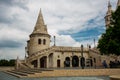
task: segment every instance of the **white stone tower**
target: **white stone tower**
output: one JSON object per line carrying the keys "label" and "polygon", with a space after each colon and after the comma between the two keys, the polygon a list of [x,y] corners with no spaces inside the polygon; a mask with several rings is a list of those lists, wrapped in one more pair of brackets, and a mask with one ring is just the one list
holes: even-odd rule
{"label": "white stone tower", "polygon": [[50,35],[48,34],[47,27],[44,22],[41,10],[40,10],[37,20],[36,24],[32,33],[29,37],[30,37],[30,40],[27,41],[27,51],[28,55],[34,54],[34,53],[39,51],[43,49],[49,48],[50,46]]}
{"label": "white stone tower", "polygon": [[[110,1],[110,0],[108,2],[108,8],[105,18],[105,22],[106,26],[105,24],[106,28],[110,28],[108,27],[112,24],[111,23],[112,11],[113,13],[112,8]],[[120,0],[118,0],[116,8],[117,10],[118,6],[120,6]]]}
{"label": "white stone tower", "polygon": [[109,27],[111,24],[112,10],[112,7],[110,1],[108,1],[108,8],[105,18],[105,22],[106,26],[105,24],[106,28],[110,28]]}
{"label": "white stone tower", "polygon": [[118,0],[117,5],[117,7],[120,6],[120,0]]}

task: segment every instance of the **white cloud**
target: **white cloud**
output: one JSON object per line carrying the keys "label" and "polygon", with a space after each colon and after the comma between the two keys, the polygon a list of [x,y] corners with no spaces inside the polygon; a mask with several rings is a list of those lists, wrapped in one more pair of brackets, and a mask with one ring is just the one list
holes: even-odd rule
{"label": "white cloud", "polygon": [[24,59],[25,53],[24,47],[20,48],[22,47],[18,48],[8,48],[0,49],[0,59],[16,59],[18,56],[20,59]]}
{"label": "white cloud", "polygon": [[22,41],[26,39],[28,35],[27,33],[18,29],[16,29],[8,27],[6,27],[8,28],[5,27],[1,28],[0,32],[1,30],[0,39],[1,39],[5,40],[3,39],[14,40],[21,41],[22,39]]}

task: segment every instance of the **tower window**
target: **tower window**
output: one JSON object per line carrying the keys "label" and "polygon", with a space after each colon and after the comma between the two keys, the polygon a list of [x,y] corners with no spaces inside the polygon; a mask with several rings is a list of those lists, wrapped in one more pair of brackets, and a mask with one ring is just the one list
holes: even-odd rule
{"label": "tower window", "polygon": [[46,42],[46,41],[47,40],[43,39],[43,43],[45,46]]}
{"label": "tower window", "polygon": [[41,42],[41,39],[38,39],[38,44],[41,44],[42,40]]}

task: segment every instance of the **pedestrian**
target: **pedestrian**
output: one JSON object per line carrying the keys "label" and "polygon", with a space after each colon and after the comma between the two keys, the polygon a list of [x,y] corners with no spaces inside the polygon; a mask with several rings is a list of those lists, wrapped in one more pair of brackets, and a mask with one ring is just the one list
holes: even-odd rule
{"label": "pedestrian", "polygon": [[105,69],[106,68],[108,67],[105,59],[102,63]]}

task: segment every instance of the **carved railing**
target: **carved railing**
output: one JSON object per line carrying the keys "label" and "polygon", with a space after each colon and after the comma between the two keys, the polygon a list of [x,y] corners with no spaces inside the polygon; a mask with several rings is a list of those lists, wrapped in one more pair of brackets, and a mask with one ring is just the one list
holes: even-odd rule
{"label": "carved railing", "polygon": [[[55,49],[55,51],[59,51],[68,52],[81,52],[81,47],[67,47],[61,46],[57,46]],[[88,49],[86,48],[84,48],[83,51],[86,52],[87,51],[88,53]]]}
{"label": "carved railing", "polygon": [[99,54],[100,54],[100,51],[99,50],[91,49],[89,51]]}
{"label": "carved railing", "polygon": [[[27,58],[27,61],[30,62],[34,60],[40,56],[43,56],[51,53],[55,51],[60,52],[58,51],[63,52],[81,52],[81,48],[79,47],[70,47],[56,46],[52,46],[52,47],[45,49],[42,50],[35,53],[34,53]],[[88,52],[88,49],[84,48],[83,52]]]}
{"label": "carved railing", "polygon": [[37,52],[31,55],[27,58],[27,62],[30,62],[34,60],[40,56],[43,56],[53,52],[54,51],[54,47],[50,47],[50,48],[45,49]]}

